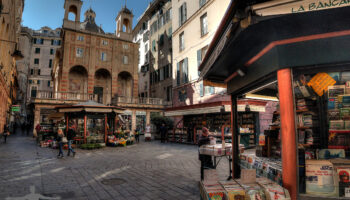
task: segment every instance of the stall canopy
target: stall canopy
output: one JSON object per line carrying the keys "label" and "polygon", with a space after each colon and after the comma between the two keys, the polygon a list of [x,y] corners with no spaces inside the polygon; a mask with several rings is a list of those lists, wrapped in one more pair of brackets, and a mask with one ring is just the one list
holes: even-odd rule
{"label": "stall canopy", "polygon": [[[234,94],[241,93],[241,90],[250,83],[262,81],[264,76],[265,77],[279,69],[306,66],[313,66],[330,63],[350,63],[350,58],[348,54],[350,51],[350,7],[341,7],[343,8],[329,9],[310,12],[287,14],[285,15],[264,17],[256,16],[252,17],[253,23],[244,29],[239,26],[240,22],[225,23],[221,23],[226,25],[217,31],[222,33],[213,40],[207,54],[199,68],[202,79],[214,82],[227,84],[228,89],[228,93]],[[230,8],[226,16],[234,16],[235,9]],[[229,21],[235,21],[231,19],[225,19]],[[234,84],[229,83],[234,80]],[[236,6],[232,3],[231,7]]]}
{"label": "stall canopy", "polygon": [[53,113],[48,116],[48,119],[53,120],[60,120],[64,119],[64,113],[56,112],[57,113]]}
{"label": "stall canopy", "polygon": [[81,103],[80,103],[73,105],[69,105],[57,106],[56,109],[61,113],[66,113],[79,112],[83,111],[92,113],[96,112],[101,113],[109,113],[114,112],[119,114],[123,113],[124,109],[119,107],[113,106],[107,106],[103,104],[98,103],[93,101],[89,101]]}

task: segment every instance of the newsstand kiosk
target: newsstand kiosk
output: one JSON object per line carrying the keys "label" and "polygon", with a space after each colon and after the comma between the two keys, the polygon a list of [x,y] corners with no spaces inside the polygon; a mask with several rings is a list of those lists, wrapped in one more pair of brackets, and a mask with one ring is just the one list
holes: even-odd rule
{"label": "newsstand kiosk", "polygon": [[[350,199],[350,55],[350,6],[337,4],[338,7],[324,7],[316,11],[302,10],[295,12],[297,8],[308,8],[303,3],[313,3],[309,1],[298,1],[298,6],[294,3],[278,4],[274,1],[257,4],[237,0],[231,4],[216,34],[200,67],[201,76],[207,85],[227,87],[227,91],[232,97],[232,107],[231,120],[232,126],[233,178],[240,179],[242,168],[252,168],[256,169],[257,176],[266,177],[280,184],[289,191],[291,199]],[[260,133],[255,151],[246,154],[239,151],[238,100],[250,98],[269,101],[273,98],[278,100],[267,128]],[[244,12],[251,13],[245,17],[238,19],[236,14]],[[284,199],[277,196],[271,199]]]}

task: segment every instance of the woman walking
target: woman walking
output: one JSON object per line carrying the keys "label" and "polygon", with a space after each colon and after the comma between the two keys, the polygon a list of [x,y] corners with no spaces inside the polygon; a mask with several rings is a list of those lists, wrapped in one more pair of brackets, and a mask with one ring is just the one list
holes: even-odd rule
{"label": "woman walking", "polygon": [[64,157],[63,150],[63,139],[64,135],[62,129],[58,129],[57,136],[57,140],[59,147],[59,153],[57,157],[58,158],[62,158]]}

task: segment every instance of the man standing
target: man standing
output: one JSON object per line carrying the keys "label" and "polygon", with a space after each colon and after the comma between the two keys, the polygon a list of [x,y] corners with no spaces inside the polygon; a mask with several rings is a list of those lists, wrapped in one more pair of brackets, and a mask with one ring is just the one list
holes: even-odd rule
{"label": "man standing", "polygon": [[[205,179],[204,178],[204,169],[210,169],[214,168],[212,160],[212,157],[209,155],[199,154],[199,159],[201,162],[201,180]],[[209,130],[205,127],[203,127],[201,136],[200,137],[198,143],[199,148],[200,146],[210,144],[209,134]]]}
{"label": "man standing", "polygon": [[73,124],[70,124],[67,135],[68,145],[68,151],[67,156],[70,156],[70,152],[74,153],[73,154],[73,158],[75,156],[75,152],[73,148],[72,147],[72,143],[74,139],[74,138],[76,135],[76,133],[74,129]]}
{"label": "man standing", "polygon": [[160,128],[161,139],[161,143],[164,143],[165,142],[166,132],[167,134],[167,129],[164,123],[163,123]]}

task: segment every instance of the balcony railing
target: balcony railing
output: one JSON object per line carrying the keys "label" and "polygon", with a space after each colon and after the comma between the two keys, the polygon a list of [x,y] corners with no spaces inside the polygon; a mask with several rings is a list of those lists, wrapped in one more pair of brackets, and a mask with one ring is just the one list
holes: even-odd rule
{"label": "balcony railing", "polygon": [[[33,90],[31,96],[32,99],[53,100],[74,101],[85,101],[92,100],[100,103],[104,103],[103,102],[99,102],[99,100],[103,100],[96,94],[79,93],[65,92],[61,92],[41,91],[37,91],[33,93]],[[110,99],[112,100],[107,100],[107,102],[112,102],[113,105],[124,104],[128,104],[149,105],[155,105],[170,106],[173,104],[170,102],[162,100],[164,99],[152,98],[146,98],[124,97],[117,97],[115,98]]]}

